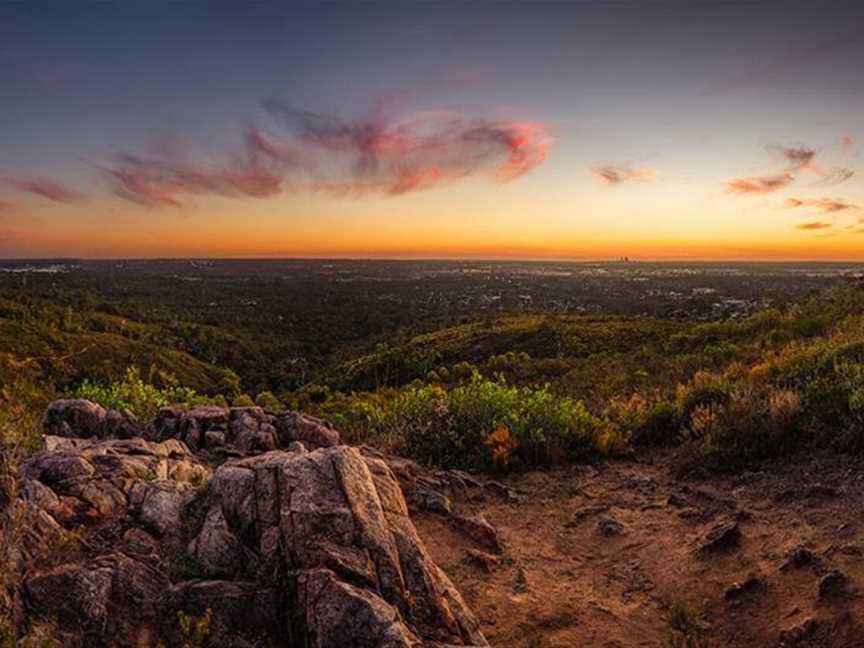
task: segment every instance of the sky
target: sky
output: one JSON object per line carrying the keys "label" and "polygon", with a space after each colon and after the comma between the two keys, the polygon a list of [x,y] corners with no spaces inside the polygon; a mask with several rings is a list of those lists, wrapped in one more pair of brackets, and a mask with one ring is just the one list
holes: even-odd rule
{"label": "sky", "polygon": [[699,0],[400,2],[49,2],[0,1],[0,257],[258,257],[656,259],[864,260],[864,3],[855,0],[703,2]]}

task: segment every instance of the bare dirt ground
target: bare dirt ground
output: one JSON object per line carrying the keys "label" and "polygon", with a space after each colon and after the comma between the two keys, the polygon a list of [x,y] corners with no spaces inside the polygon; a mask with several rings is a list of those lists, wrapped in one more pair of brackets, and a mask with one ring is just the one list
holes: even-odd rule
{"label": "bare dirt ground", "polygon": [[592,466],[533,472],[509,478],[505,482],[517,495],[516,501],[489,499],[458,504],[464,512],[479,512],[497,528],[504,550],[493,559],[475,551],[487,551],[436,513],[418,513],[414,520],[435,560],[447,571],[481,620],[484,633],[494,646],[541,648],[663,646],[669,635],[666,610],[671,601],[689,606],[721,647],[864,648],[864,461],[828,454],[775,462],[736,476],[678,480],[669,474],[666,455],[658,453],[636,461],[615,460]]}

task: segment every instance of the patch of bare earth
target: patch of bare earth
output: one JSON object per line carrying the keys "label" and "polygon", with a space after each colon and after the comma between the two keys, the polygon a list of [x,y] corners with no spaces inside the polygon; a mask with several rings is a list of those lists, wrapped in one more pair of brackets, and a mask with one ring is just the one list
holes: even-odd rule
{"label": "patch of bare earth", "polygon": [[668,632],[664,607],[674,600],[697,611],[720,647],[864,648],[864,461],[827,454],[766,464],[759,470],[732,476],[679,480],[669,474],[665,453],[657,453],[640,462],[617,460],[596,465],[533,472],[509,478],[505,483],[518,495],[515,501],[489,497],[456,505],[464,513],[480,513],[496,527],[504,550],[498,556],[473,540],[450,519],[426,511],[413,518],[434,559],[447,571],[481,620],[483,632],[494,646],[544,648],[662,646]]}

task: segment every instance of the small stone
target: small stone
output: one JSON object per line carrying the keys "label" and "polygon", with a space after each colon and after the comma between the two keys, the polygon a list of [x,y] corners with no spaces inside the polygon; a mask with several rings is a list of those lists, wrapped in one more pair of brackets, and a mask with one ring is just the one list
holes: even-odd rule
{"label": "small stone", "polygon": [[807,618],[801,623],[781,631],[780,636],[780,648],[787,646],[792,647],[812,637],[818,627],[818,622],[813,618]]}
{"label": "small stone", "polygon": [[496,481],[488,481],[483,484],[483,489],[488,492],[494,497],[500,498],[504,501],[509,503],[517,501],[518,499],[517,495],[508,487],[500,482]]}
{"label": "small stone", "polygon": [[689,503],[686,498],[682,495],[678,493],[671,493],[667,499],[667,505],[671,507],[680,508],[686,507]]}
{"label": "small stone", "polygon": [[453,511],[450,498],[441,492],[436,490],[429,490],[424,493],[423,502],[425,510],[447,516],[451,515]]}
{"label": "small stone", "polygon": [[501,552],[502,548],[498,534],[496,530],[485,518],[481,513],[471,516],[458,515],[453,518],[458,526],[470,537],[485,547],[497,553]]}
{"label": "small stone", "polygon": [[818,587],[818,600],[823,602],[842,598],[849,594],[849,582],[847,576],[838,570],[834,569],[820,579]]}
{"label": "small stone", "polygon": [[797,569],[811,565],[818,564],[819,560],[818,557],[805,547],[801,546],[796,546],[790,553],[785,562],[781,567],[781,569]]}
{"label": "small stone", "polygon": [[847,556],[856,557],[860,557],[864,556],[864,548],[859,544],[850,543],[841,546],[836,550],[840,553]]}
{"label": "small stone", "polygon": [[487,573],[491,573],[495,567],[498,567],[501,563],[501,557],[485,552],[474,549],[468,549],[466,553],[466,561],[471,563],[479,567]]}
{"label": "small stone", "polygon": [[743,581],[734,584],[727,589],[724,594],[724,598],[728,601],[737,601],[754,594],[766,588],[767,584],[763,578],[755,575],[750,575]]}
{"label": "small stone", "polygon": [[725,521],[717,524],[708,531],[700,542],[698,552],[702,554],[714,553],[734,548],[739,546],[742,535],[737,521]]}
{"label": "small stone", "polygon": [[617,520],[611,517],[604,517],[598,521],[597,528],[600,534],[605,537],[611,537],[623,534],[625,529],[624,525]]}
{"label": "small stone", "polygon": [[586,519],[609,511],[609,506],[603,505],[593,505],[591,506],[587,506],[574,512],[572,519],[564,524],[565,528],[572,528],[577,526],[582,523]]}

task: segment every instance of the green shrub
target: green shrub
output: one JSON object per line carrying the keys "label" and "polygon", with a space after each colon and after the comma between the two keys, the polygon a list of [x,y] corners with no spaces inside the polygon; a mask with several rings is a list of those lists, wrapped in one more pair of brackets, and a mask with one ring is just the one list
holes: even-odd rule
{"label": "green shrub", "polygon": [[467,382],[448,390],[436,385],[412,385],[397,396],[383,422],[401,440],[404,452],[424,462],[449,467],[490,468],[501,460],[501,447],[490,444],[490,437],[506,428],[506,442],[513,454],[505,463],[512,459],[528,465],[583,458],[595,452],[602,426],[600,420],[590,414],[581,402],[553,394],[548,388],[516,387],[508,384],[502,379],[490,380],[475,372]]}
{"label": "green shrub", "polygon": [[208,608],[202,616],[198,617],[192,616],[181,611],[176,612],[180,631],[181,643],[181,648],[205,648],[211,645],[211,640],[214,633],[214,629],[212,625],[212,611]]}
{"label": "green shrub", "polygon": [[263,391],[258,394],[255,399],[255,404],[260,407],[266,410],[276,412],[282,411],[284,408],[282,404],[271,391]]}
{"label": "green shrub", "polygon": [[190,405],[203,404],[210,402],[208,398],[197,393],[192,389],[178,385],[173,378],[163,378],[164,386],[158,387],[142,380],[138,367],[129,367],[122,380],[106,384],[97,383],[85,380],[75,392],[76,397],[88,399],[108,408],[130,412],[143,421],[150,420],[159,408],[176,403],[185,403]]}
{"label": "green shrub", "polygon": [[792,332],[799,337],[812,338],[826,333],[832,321],[828,317],[824,316],[811,315],[793,319],[790,325]]}
{"label": "green shrub", "polygon": [[233,407],[254,407],[256,404],[249,395],[244,393],[238,395],[232,400],[231,405]]}

